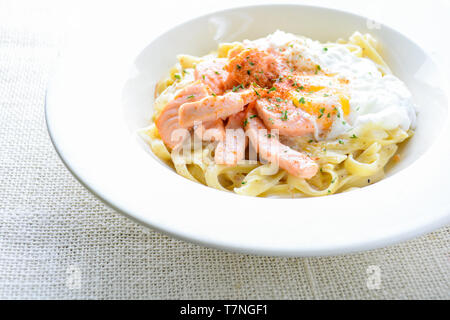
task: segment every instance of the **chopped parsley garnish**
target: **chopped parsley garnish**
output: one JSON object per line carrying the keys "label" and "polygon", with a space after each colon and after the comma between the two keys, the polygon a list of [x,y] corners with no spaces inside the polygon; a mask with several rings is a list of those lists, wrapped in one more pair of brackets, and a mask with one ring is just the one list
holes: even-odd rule
{"label": "chopped parsley garnish", "polygon": [[328,48],[326,46],[324,49],[323,47],[323,51],[328,51]]}
{"label": "chopped parsley garnish", "polygon": [[215,97],[216,97],[216,94],[214,93],[211,94]]}
{"label": "chopped parsley garnish", "polygon": [[306,102],[304,98],[305,97],[301,97],[299,100],[300,105],[301,104],[305,104]]}
{"label": "chopped parsley garnish", "polygon": [[354,134],[349,138],[355,139],[359,138]]}
{"label": "chopped parsley garnish", "polygon": [[240,84],[238,85],[234,87],[233,87],[232,91],[235,92],[238,90],[240,89],[238,88],[244,89],[244,88],[243,84]]}
{"label": "chopped parsley garnish", "polygon": [[247,74],[250,75],[251,75],[251,71],[249,70],[247,70]]}
{"label": "chopped parsley garnish", "polygon": [[269,138],[272,138],[272,134],[268,133],[266,136]]}
{"label": "chopped parsley garnish", "polygon": [[205,75],[202,75],[203,80],[205,80]]}
{"label": "chopped parsley garnish", "polygon": [[261,97],[257,90],[254,88],[253,89],[254,91],[258,97]]}
{"label": "chopped parsley garnish", "polygon": [[324,97],[329,97],[329,95],[328,94],[324,94]]}
{"label": "chopped parsley garnish", "polygon": [[252,62],[250,61],[249,61],[249,64],[252,66],[256,65]]}
{"label": "chopped parsley garnish", "polygon": [[242,181],[242,185],[245,185],[247,182],[246,181]]}
{"label": "chopped parsley garnish", "polygon": [[305,89],[304,86],[300,86],[299,88],[300,90],[304,90]]}
{"label": "chopped parsley garnish", "polygon": [[339,140],[339,144],[343,144],[345,143],[341,140]]}
{"label": "chopped parsley garnish", "polygon": [[241,69],[241,66],[238,64],[236,65],[237,69]]}
{"label": "chopped parsley garnish", "polygon": [[319,109],[320,114],[318,118],[320,119],[324,114],[325,108],[320,108],[322,109]]}
{"label": "chopped parsley garnish", "polygon": [[246,127],[248,123],[248,119],[245,119],[243,124],[244,126],[245,127]]}
{"label": "chopped parsley garnish", "polygon": [[181,79],[181,76],[177,74],[175,74],[174,77],[179,80]]}
{"label": "chopped parsley garnish", "polygon": [[217,71],[215,71],[215,74],[219,75],[220,73]]}
{"label": "chopped parsley garnish", "polygon": [[284,100],[280,99],[282,98],[276,97],[276,101],[278,102],[282,102]]}
{"label": "chopped parsley garnish", "polygon": [[282,113],[281,120],[283,121],[287,121],[288,119],[287,110],[286,110],[282,111]]}
{"label": "chopped parsley garnish", "polygon": [[186,98],[190,99],[194,98],[194,95],[191,95]]}
{"label": "chopped parsley garnish", "polygon": [[321,69],[320,65],[317,65],[316,68],[315,74],[319,73],[317,72],[321,70]]}
{"label": "chopped parsley garnish", "polygon": [[276,91],[276,89],[277,88],[273,87],[272,88],[268,90],[268,94],[269,93],[273,91]]}
{"label": "chopped parsley garnish", "polygon": [[312,139],[308,141],[308,143],[312,143],[314,141]]}
{"label": "chopped parsley garnish", "polygon": [[251,119],[257,117],[257,115],[251,115],[249,118]]}
{"label": "chopped parsley garnish", "polygon": [[274,122],[275,121],[271,118],[267,119],[270,121],[271,121],[272,125]]}

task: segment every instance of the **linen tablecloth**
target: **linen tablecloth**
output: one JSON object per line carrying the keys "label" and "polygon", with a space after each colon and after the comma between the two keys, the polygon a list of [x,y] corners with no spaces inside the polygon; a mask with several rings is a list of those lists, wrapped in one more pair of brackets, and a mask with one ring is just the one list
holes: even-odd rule
{"label": "linen tablecloth", "polygon": [[[45,90],[63,40],[60,30],[67,21],[65,14],[70,10],[64,4],[42,1],[38,2],[0,2],[0,299],[22,299],[39,298],[48,299],[93,298],[106,299],[219,298],[242,299],[328,299],[429,298],[450,299],[450,227],[443,228],[420,238],[383,249],[343,256],[315,258],[275,258],[230,253],[206,248],[173,239],[138,225],[103,204],[80,185],[65,168],[52,147],[46,128],[44,114]],[[165,5],[162,11],[171,9],[170,5]]]}

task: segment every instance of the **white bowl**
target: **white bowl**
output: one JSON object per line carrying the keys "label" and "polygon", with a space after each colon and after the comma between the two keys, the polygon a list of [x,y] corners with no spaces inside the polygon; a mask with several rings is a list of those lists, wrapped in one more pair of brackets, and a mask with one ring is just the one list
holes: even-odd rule
{"label": "white bowl", "polygon": [[[141,30],[127,29],[126,22],[107,26],[114,37],[102,38],[93,30],[72,48],[62,60],[47,92],[46,114],[49,132],[56,149],[64,163],[81,183],[110,206],[145,225],[175,237],[212,247],[241,252],[270,255],[301,256],[331,255],[381,247],[431,231],[450,221],[450,131],[446,83],[430,56],[413,42],[385,25],[374,28],[366,18],[341,11],[302,5],[267,5],[231,9],[196,18],[171,29],[148,44],[144,25]],[[403,160],[390,171],[390,176],[380,182],[356,191],[318,198],[292,199],[270,199],[247,197],[215,190],[185,179],[161,163],[137,137],[135,130],[147,124],[152,108],[154,85],[176,61],[176,55],[181,53],[203,55],[216,48],[218,42],[253,39],[267,35],[278,29],[323,41],[346,38],[355,31],[369,32],[379,40],[384,48],[383,55],[395,74],[407,84],[420,108],[416,133],[403,150]]]}

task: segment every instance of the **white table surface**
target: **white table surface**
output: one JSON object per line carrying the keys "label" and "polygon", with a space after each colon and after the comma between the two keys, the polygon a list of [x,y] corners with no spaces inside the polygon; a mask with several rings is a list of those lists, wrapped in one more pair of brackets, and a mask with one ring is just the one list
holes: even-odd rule
{"label": "white table surface", "polygon": [[[338,299],[417,298],[450,298],[450,228],[446,227],[421,238],[387,248],[345,256],[316,258],[284,258],[262,257],[222,252],[178,241],[139,226],[101,203],[81,186],[64,167],[54,151],[47,135],[43,113],[46,86],[58,54],[63,53],[72,36],[95,21],[99,25],[106,19],[117,19],[117,23],[139,23],[140,19],[152,19],[154,27],[147,32],[149,38],[191,17],[227,7],[247,4],[264,3],[269,1],[168,1],[147,1],[100,2],[24,1],[0,1],[0,298],[62,298],[142,299],[147,298],[272,298],[305,299],[334,298]],[[450,0],[410,1],[377,1],[376,5],[367,1],[297,1],[341,8],[368,16],[377,21],[389,24],[427,48],[450,75],[448,53],[450,48],[447,35],[450,28]]]}

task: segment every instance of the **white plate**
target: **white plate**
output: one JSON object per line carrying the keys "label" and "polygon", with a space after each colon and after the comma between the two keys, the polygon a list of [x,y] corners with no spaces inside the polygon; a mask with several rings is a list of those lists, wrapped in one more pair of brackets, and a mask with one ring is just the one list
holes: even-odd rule
{"label": "white plate", "polygon": [[[177,26],[150,42],[145,37],[145,25],[140,29],[127,28],[126,23],[118,23],[93,29],[72,47],[60,64],[47,93],[46,114],[50,135],[57,151],[66,165],[82,184],[110,206],[145,225],[173,236],[207,246],[242,252],[270,255],[309,256],[338,254],[376,248],[414,237],[450,222],[450,130],[446,84],[436,65],[425,51],[399,33],[384,25],[377,28],[363,17],[344,12],[316,7],[295,5],[268,5],[232,9],[203,16]],[[203,55],[216,48],[218,42],[252,39],[267,35],[277,29],[303,35],[322,41],[346,38],[356,30],[370,33],[379,39],[385,49],[383,55],[393,70],[409,87],[420,109],[416,134],[402,152],[404,160],[390,172],[389,177],[378,183],[356,191],[319,198],[295,199],[265,199],[241,196],[216,190],[187,180],[163,165],[136,136],[135,130],[147,123],[151,113],[154,85],[176,61],[176,55],[181,53]]]}

